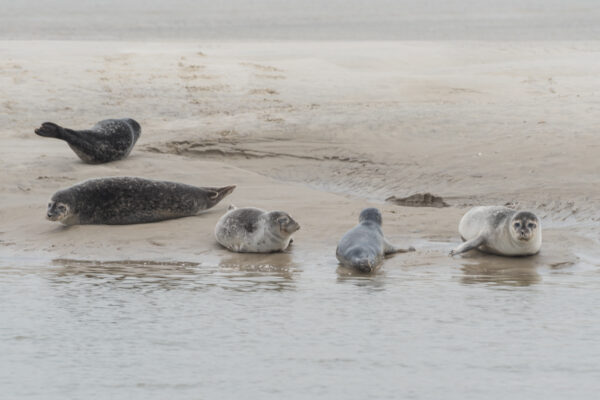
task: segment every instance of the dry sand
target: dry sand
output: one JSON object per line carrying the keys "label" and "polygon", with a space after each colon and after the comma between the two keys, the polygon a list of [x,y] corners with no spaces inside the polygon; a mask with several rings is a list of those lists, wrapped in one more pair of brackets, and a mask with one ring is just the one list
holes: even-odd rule
{"label": "dry sand", "polygon": [[[600,266],[598,246],[600,199],[598,122],[600,42],[507,43],[503,42],[234,42],[215,43],[171,42],[162,43],[47,41],[1,41],[0,46],[0,166],[0,256],[13,262],[44,262],[57,259],[92,260],[134,260],[262,265],[299,264],[336,269],[335,246],[342,233],[354,225],[361,208],[374,205],[383,209],[385,233],[398,245],[414,245],[418,251],[386,260],[385,269],[400,265],[447,265],[467,262],[473,268],[545,265],[559,268],[579,262]],[[63,227],[44,219],[47,201],[55,191],[90,177],[132,175],[209,186],[235,184],[239,187],[225,201],[201,216],[144,225]],[[457,223],[468,207],[481,204],[507,204],[535,211],[543,219],[544,243],[541,255],[519,260],[477,255],[448,259],[448,251],[459,242]],[[214,225],[229,203],[289,211],[302,226],[289,253],[269,256],[234,255],[218,247],[213,238]],[[142,135],[129,159],[104,165],[84,165],[63,142],[36,136],[32,131],[46,120],[76,129],[88,128],[99,119],[131,116],[142,124]],[[403,207],[383,202],[389,196],[404,197],[425,191],[442,197],[451,207],[439,208]]]}

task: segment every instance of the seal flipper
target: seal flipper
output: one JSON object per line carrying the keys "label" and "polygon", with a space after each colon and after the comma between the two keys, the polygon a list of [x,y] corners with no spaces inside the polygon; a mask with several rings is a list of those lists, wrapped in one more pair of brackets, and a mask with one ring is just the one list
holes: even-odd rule
{"label": "seal flipper", "polygon": [[95,131],[76,131],[62,127],[52,122],[44,122],[41,127],[35,130],[35,133],[39,135],[39,136],[55,138],[66,141],[72,149],[84,162],[91,163],[106,162],[102,160],[96,160],[98,143],[91,135]]}
{"label": "seal flipper", "polygon": [[483,244],[485,243],[485,236],[480,234],[480,235],[470,240],[466,241],[460,245],[455,249],[450,251],[449,255],[452,256],[460,254],[471,250],[477,248]]}
{"label": "seal flipper", "polygon": [[234,185],[230,185],[232,186],[228,186],[219,188],[208,188],[206,189],[212,192],[210,193],[209,194],[209,198],[214,201],[218,202],[228,195],[233,192],[233,190],[237,187]]}
{"label": "seal flipper", "polygon": [[199,189],[202,189],[203,196],[206,196],[207,205],[206,209],[210,208],[214,206],[219,203],[222,199],[231,193],[237,187],[234,185],[219,188],[209,187],[203,187]]}
{"label": "seal flipper", "polygon": [[408,252],[415,251],[415,248],[411,246],[407,249],[399,248],[395,246],[390,243],[384,237],[384,254],[388,255],[389,254],[400,253],[404,253]]}
{"label": "seal flipper", "polygon": [[34,130],[37,135],[45,137],[50,137],[60,139],[64,139],[63,133],[64,129],[58,125],[54,123],[50,122],[44,122],[41,127]]}

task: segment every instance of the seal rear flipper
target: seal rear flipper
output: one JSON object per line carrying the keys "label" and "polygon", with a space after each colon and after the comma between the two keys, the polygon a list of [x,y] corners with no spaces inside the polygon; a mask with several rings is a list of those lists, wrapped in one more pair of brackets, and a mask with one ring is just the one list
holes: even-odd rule
{"label": "seal rear flipper", "polygon": [[210,208],[214,206],[219,203],[222,199],[228,195],[237,187],[234,185],[218,188],[205,187],[201,188],[205,191],[206,199],[208,203],[206,208]]}
{"label": "seal rear flipper", "polygon": [[237,187],[234,185],[230,185],[232,186],[228,186],[219,188],[203,188],[208,191],[209,191],[208,196],[211,200],[217,202],[221,200],[228,195],[233,192],[233,190]]}
{"label": "seal rear flipper", "polygon": [[56,124],[51,122],[44,122],[40,128],[35,129],[35,133],[40,136],[46,137],[50,137],[60,139],[64,139],[63,134],[63,128]]}

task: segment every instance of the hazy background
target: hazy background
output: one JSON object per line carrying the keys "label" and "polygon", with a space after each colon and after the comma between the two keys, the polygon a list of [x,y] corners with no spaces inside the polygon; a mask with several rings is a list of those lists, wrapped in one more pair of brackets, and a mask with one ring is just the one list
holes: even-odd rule
{"label": "hazy background", "polygon": [[92,0],[73,0],[55,1],[33,0],[20,1],[0,0],[0,39],[133,39],[137,40],[176,39],[209,39],[254,40],[258,39],[411,40],[590,40],[600,38],[600,8],[597,0],[427,0],[422,1],[392,0],[359,1],[355,0],[260,0],[256,1],[240,0],[180,0],[168,1],[146,0],[109,0],[100,2]]}

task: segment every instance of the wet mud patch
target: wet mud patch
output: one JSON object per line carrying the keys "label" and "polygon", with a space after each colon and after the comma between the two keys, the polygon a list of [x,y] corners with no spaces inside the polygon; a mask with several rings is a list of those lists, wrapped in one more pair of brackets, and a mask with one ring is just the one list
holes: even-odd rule
{"label": "wet mud patch", "polygon": [[400,198],[393,196],[386,198],[386,202],[389,202],[397,205],[409,207],[433,207],[438,208],[449,207],[449,204],[446,203],[442,197],[434,195],[430,193],[419,193],[406,197]]}

